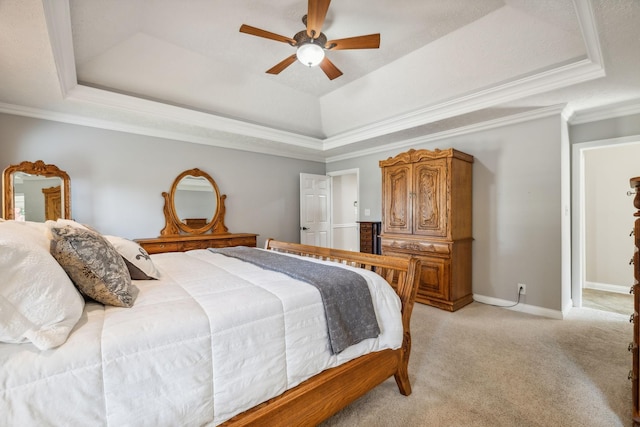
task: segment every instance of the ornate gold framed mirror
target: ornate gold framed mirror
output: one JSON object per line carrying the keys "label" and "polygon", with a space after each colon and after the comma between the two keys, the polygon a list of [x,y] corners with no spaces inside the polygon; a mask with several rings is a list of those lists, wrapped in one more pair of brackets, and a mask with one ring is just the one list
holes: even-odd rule
{"label": "ornate gold framed mirror", "polygon": [[3,177],[3,218],[42,222],[46,220],[55,220],[59,218],[71,219],[70,196],[70,178],[66,172],[51,164],[46,164],[41,160],[34,162],[25,161],[16,165],[11,165],[4,170]]}
{"label": "ornate gold framed mirror", "polygon": [[226,195],[221,195],[217,185],[211,176],[197,168],[183,171],[175,180],[169,193],[163,192],[162,195],[165,202],[164,206],[165,226],[161,231],[161,236],[185,234],[226,233],[229,229],[224,225],[225,203]]}

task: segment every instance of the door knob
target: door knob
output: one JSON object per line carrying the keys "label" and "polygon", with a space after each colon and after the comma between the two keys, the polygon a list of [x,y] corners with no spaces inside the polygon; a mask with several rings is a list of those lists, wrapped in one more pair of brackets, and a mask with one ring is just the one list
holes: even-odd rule
{"label": "door knob", "polygon": [[301,230],[309,230],[309,228],[305,227],[301,227]]}

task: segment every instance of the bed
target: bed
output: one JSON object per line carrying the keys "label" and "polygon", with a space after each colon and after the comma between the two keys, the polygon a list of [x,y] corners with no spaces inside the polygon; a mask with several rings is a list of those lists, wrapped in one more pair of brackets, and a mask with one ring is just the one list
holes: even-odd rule
{"label": "bed", "polygon": [[[106,305],[85,298],[77,322],[61,321],[59,329],[69,328],[64,343],[42,350],[33,343],[39,341],[16,343],[0,342],[0,412],[8,425],[238,425],[316,425],[393,375],[402,394],[411,394],[407,368],[411,344],[409,324],[418,282],[419,261],[288,243],[269,239],[261,252],[278,253],[316,263],[338,262],[340,267],[364,275],[374,304],[381,335],[359,341],[336,353],[327,342],[327,323],[317,289],[290,277],[220,253],[202,249],[179,253],[156,254],[143,260],[152,264],[158,277],[147,280],[131,279],[136,301],[124,301],[121,307]],[[45,240],[30,246],[22,242],[19,251],[10,252],[15,259],[0,265],[4,272],[16,273],[15,262],[51,243]],[[7,236],[0,221],[0,252],[8,253]],[[114,249],[125,239],[114,238]]]}

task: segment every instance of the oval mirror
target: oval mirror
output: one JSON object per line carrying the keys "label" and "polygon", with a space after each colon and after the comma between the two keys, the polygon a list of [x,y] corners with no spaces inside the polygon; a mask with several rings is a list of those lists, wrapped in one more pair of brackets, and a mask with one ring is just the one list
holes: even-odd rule
{"label": "oval mirror", "polygon": [[206,173],[196,168],[182,172],[175,180],[169,194],[163,193],[165,200],[165,207],[164,211],[166,223],[165,228],[161,231],[161,235],[171,235],[184,233],[191,234],[203,234],[210,231],[215,233],[228,231],[224,224],[224,202],[225,196],[220,194],[216,182]]}
{"label": "oval mirror", "polygon": [[179,221],[191,228],[200,228],[208,224],[213,221],[217,208],[217,196],[216,191],[212,184],[205,177],[199,176],[186,175],[178,183],[173,200],[174,208]]}
{"label": "oval mirror", "polygon": [[12,165],[6,168],[3,175],[3,186],[4,192],[3,215],[4,219],[13,219],[25,221],[43,222],[47,220],[55,220],[59,218],[71,219],[70,206],[70,180],[68,174],[54,165],[48,165],[39,160],[35,162],[23,162],[17,165]]}

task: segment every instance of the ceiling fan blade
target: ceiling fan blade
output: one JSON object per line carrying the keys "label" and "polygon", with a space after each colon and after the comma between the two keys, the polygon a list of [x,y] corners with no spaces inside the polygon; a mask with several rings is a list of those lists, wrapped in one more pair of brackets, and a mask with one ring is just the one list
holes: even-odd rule
{"label": "ceiling fan blade", "polygon": [[319,66],[324,72],[330,80],[332,80],[342,75],[343,74],[325,55],[325,57],[319,65]]}
{"label": "ceiling fan blade", "polygon": [[326,16],[330,4],[330,0],[308,0],[307,27],[307,35],[310,37],[315,38],[320,35]]}
{"label": "ceiling fan blade", "polygon": [[240,32],[281,42],[287,43],[293,46],[297,43],[295,40],[291,38],[283,36],[264,30],[244,24],[240,28]]}
{"label": "ceiling fan blade", "polygon": [[297,58],[295,53],[274,66],[270,69],[266,71],[266,73],[273,74],[278,74],[294,62],[295,62]]}
{"label": "ceiling fan blade", "polygon": [[325,45],[325,48],[331,50],[360,49],[372,49],[379,48],[380,44],[380,34],[369,34],[371,35],[366,35],[348,38],[332,40],[328,41]]}

